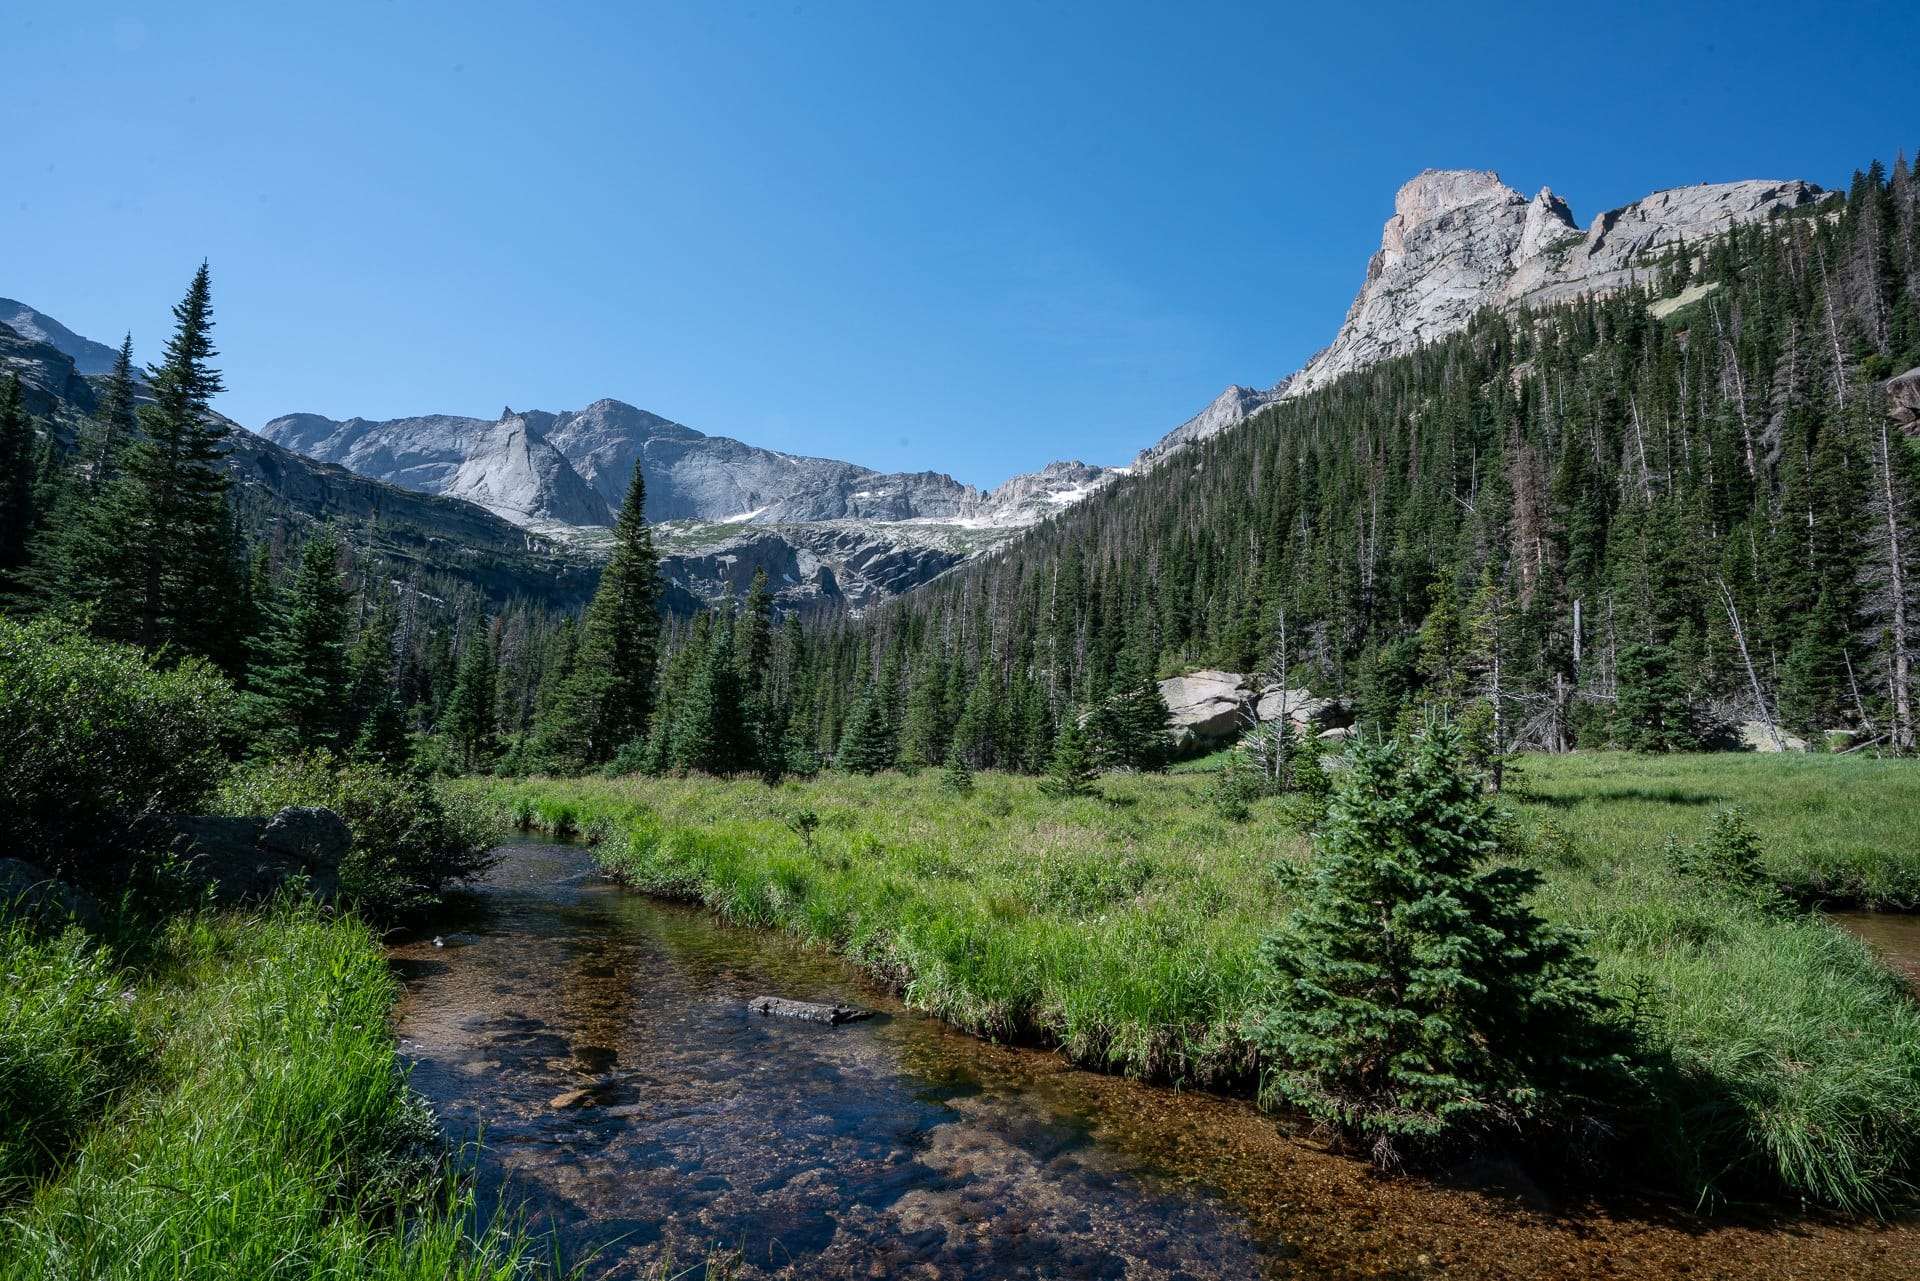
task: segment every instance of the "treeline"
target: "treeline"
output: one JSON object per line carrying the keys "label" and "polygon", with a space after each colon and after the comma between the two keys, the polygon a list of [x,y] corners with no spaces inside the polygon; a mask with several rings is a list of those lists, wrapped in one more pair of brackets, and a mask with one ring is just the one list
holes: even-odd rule
{"label": "treeline", "polygon": [[1883,380],[1920,363],[1920,189],[1904,161],[1859,172],[1846,199],[1742,229],[1650,262],[1638,288],[1537,314],[1482,313],[1464,333],[1279,406],[1095,497],[1011,545],[859,620],[835,619],[807,635],[808,738],[829,752],[871,690],[884,692],[899,761],[935,760],[952,741],[976,764],[1034,770],[1055,727],[1137,689],[1144,675],[1218,666],[1350,696],[1367,725],[1385,730],[1432,712],[1463,719],[1486,753],[1592,745],[1668,751],[1712,745],[1742,721],[1911,751],[1916,740],[1913,670],[1920,547],[1920,450],[1890,419]]}
{"label": "treeline", "polygon": [[56,612],[103,636],[213,659],[245,692],[258,749],[312,747],[446,770],[630,769],[778,773],[941,764],[1040,772],[1069,724],[1099,764],[1151,768],[1163,762],[1165,713],[1155,678],[1215,666],[1348,697],[1366,727],[1388,730],[1434,715],[1460,723],[1480,757],[1589,745],[1669,751],[1714,745],[1743,723],[1910,752],[1916,739],[1913,660],[1920,607],[1920,449],[1890,418],[1885,380],[1920,363],[1920,189],[1904,160],[1858,173],[1846,198],[1665,253],[1632,290],[1535,314],[1483,313],[1462,333],[1284,404],[1115,485],[1007,546],[865,616],[777,617],[767,588],[692,617],[664,617],[651,537],[630,501],[598,596],[579,618],[542,601],[493,602],[383,575],[347,529],[244,528],[234,517],[208,402],[218,390],[205,268],[176,312],[177,334],[141,383],[127,349],[72,451],[36,438],[16,395],[0,384],[0,579],[8,612]]}

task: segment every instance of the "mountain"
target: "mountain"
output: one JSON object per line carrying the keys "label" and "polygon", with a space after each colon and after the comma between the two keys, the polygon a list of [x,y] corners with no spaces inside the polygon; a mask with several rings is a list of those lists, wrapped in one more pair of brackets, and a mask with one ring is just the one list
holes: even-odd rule
{"label": "mountain", "polygon": [[46,344],[69,358],[80,375],[95,375],[110,372],[117,358],[117,350],[76,334],[61,323],[25,304],[12,299],[0,298],[0,322],[27,340]]}
{"label": "mountain", "polygon": [[[367,478],[346,468],[317,461],[266,440],[229,421],[231,434],[226,466],[234,480],[234,503],[247,530],[263,537],[277,526],[302,528],[323,520],[336,520],[391,581],[418,583],[418,591],[445,594],[468,587],[496,605],[518,598],[543,600],[563,609],[584,604],[597,584],[599,558],[587,549],[525,529],[465,500],[427,495]],[[19,375],[29,411],[63,441],[71,442],[78,426],[98,408],[94,384],[65,349],[0,322],[0,372]],[[21,308],[38,319],[36,333],[67,335],[65,346],[88,343],[32,308]],[[670,603],[685,611],[698,603],[677,592]]]}
{"label": "mountain", "polygon": [[465,498],[530,529],[568,536],[585,549],[598,549],[638,465],[647,479],[647,509],[669,578],[701,599],[716,600],[744,591],[755,570],[765,568],[783,606],[804,607],[841,603],[857,609],[918,585],[1095,492],[1122,470],[1062,461],[984,492],[938,472],[884,473],[843,461],[783,453],[704,433],[615,399],[602,399],[577,412],[505,411],[497,422],[442,414],[378,421],[293,414],[274,419],[259,430],[262,437],[303,454],[421,492]]}
{"label": "mountain", "polygon": [[1358,294],[1333,342],[1268,392],[1231,386],[1210,407],[1145,451],[1140,460],[1150,466],[1190,442],[1211,436],[1279,400],[1303,396],[1345,375],[1459,332],[1482,308],[1537,308],[1626,287],[1683,244],[1697,246],[1728,229],[1829,200],[1835,195],[1807,182],[1754,180],[1669,189],[1597,216],[1583,234],[1566,202],[1545,187],[1531,199],[1503,183],[1492,170],[1427,170],[1402,186]]}
{"label": "mountain", "polygon": [[[376,422],[359,418],[337,421],[310,414],[286,415],[264,424],[259,433],[276,443],[389,482],[428,492],[472,497],[520,523],[607,524],[624,500],[634,465],[642,468],[647,480],[647,518],[654,522],[685,520],[786,525],[826,521],[951,522],[980,527],[1013,528],[1032,523],[1115,474],[1115,470],[1061,461],[984,493],[940,472],[882,473],[856,464],[765,449],[726,437],[711,436],[615,399],[601,399],[580,411],[505,413],[497,425],[466,416],[432,415]],[[495,470],[516,464],[490,434],[508,421],[522,423],[528,438],[522,449],[539,459],[539,478],[495,477]],[[605,506],[595,507],[578,496],[582,484],[597,493]]]}

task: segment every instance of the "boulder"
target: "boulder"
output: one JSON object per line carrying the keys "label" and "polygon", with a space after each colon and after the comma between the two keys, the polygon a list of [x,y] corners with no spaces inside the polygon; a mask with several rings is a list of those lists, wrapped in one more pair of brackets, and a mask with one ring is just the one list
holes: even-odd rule
{"label": "boulder", "polygon": [[1884,385],[1890,419],[1894,426],[1909,435],[1920,435],[1920,368],[1915,368],[1888,380]]}
{"label": "boulder", "polygon": [[1779,731],[1779,746],[1776,746],[1765,722],[1750,721],[1738,724],[1734,728],[1743,749],[1761,752],[1791,751],[1802,752],[1809,750],[1809,743],[1805,739],[1789,734],[1783,729]]}
{"label": "boulder", "polygon": [[1283,701],[1288,719],[1297,725],[1304,726],[1317,718],[1324,727],[1342,726],[1347,723],[1348,714],[1345,706],[1336,699],[1315,697],[1307,688],[1286,690],[1272,689],[1260,695],[1255,710],[1261,722],[1269,722],[1279,718]]}
{"label": "boulder", "polygon": [[1247,686],[1247,678],[1241,674],[1214,670],[1204,670],[1158,682],[1159,691],[1169,710],[1169,729],[1178,750],[1184,751],[1227,743],[1236,737],[1246,723],[1245,715],[1252,710],[1255,695]]}
{"label": "boulder", "polygon": [[148,815],[136,826],[136,837],[152,852],[169,856],[190,885],[210,889],[217,902],[234,903],[270,897],[292,882],[304,880],[309,893],[320,902],[330,901],[339,891],[339,866],[351,844],[351,833],[342,819],[331,810],[315,807],[287,807],[268,817],[233,817],[190,815]]}
{"label": "boulder", "polygon": [[268,819],[259,839],[261,849],[270,853],[284,854],[299,859],[311,868],[337,869],[353,843],[351,831],[339,814],[322,807],[290,806],[282,809]]}
{"label": "boulder", "polygon": [[833,1025],[865,1019],[873,1016],[871,1011],[845,1005],[805,1002],[767,996],[755,998],[748,1003],[749,1012],[764,1016],[784,1017]]}
{"label": "boulder", "polygon": [[98,906],[89,895],[55,878],[36,865],[14,858],[0,859],[0,923],[20,917],[42,928],[57,930],[69,924],[77,924],[89,930],[97,930],[102,922]]}

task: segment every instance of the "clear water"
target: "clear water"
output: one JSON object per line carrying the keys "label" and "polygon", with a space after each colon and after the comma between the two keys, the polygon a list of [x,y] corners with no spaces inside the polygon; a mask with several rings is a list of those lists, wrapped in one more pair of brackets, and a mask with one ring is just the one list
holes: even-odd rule
{"label": "clear water", "polygon": [[[1509,1165],[1469,1169],[1444,1182],[1381,1176],[1362,1162],[1328,1153],[1243,1101],[1182,1092],[1070,1068],[1055,1054],[992,1045],[910,1012],[843,961],[771,933],[727,927],[708,914],[630,894],[600,877],[582,848],[518,844],[442,936],[395,948],[395,966],[408,987],[396,1019],[415,1085],[437,1104],[456,1138],[485,1134],[477,1170],[485,1203],[513,1205],[593,1276],[647,1276],[671,1250],[677,1272],[714,1250],[737,1256],[735,1276],[990,1278],[1359,1277],[1920,1277],[1920,1232],[1837,1220],[1699,1220],[1666,1205],[1558,1202]],[[745,1002],[761,994],[865,1005],[880,1017],[835,1027],[748,1015]]]}

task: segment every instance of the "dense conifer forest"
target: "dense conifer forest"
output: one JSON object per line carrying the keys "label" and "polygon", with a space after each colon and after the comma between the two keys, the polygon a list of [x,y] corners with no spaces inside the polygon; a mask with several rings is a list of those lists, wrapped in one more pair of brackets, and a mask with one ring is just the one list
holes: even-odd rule
{"label": "dense conifer forest", "polygon": [[300,525],[237,510],[220,469],[210,273],[196,274],[159,363],[138,374],[130,342],[76,440],[36,427],[14,383],[0,384],[0,600],[8,613],[62,616],[99,635],[213,661],[243,689],[264,746],[325,749],[452,772],[598,768],[778,773],[925,765],[1044,772],[1070,720],[1099,764],[1151,768],[1165,763],[1156,678],[1203,666],[1258,673],[1348,700],[1364,726],[1387,731],[1433,712],[1461,721],[1481,756],[1604,745],[1658,751],[1722,744],[1739,723],[1905,752],[1916,746],[1913,652],[1920,623],[1920,451],[1888,381],[1920,362],[1920,189],[1904,160],[1858,172],[1845,199],[1666,253],[1632,290],[1538,313],[1482,313],[1467,331],[1283,404],[1111,487],[996,553],[864,615],[777,616],[765,583],[728,607],[665,613],[648,530],[625,519],[599,600],[576,618],[564,600],[491,599],[450,579],[398,578],[364,526]]}

